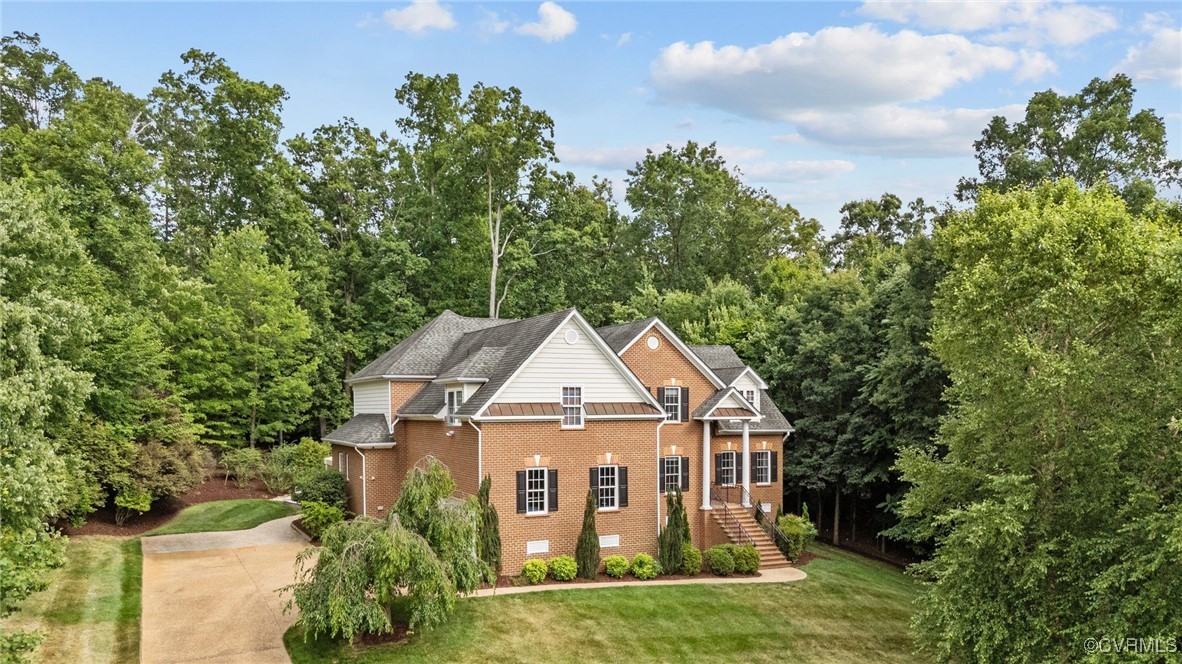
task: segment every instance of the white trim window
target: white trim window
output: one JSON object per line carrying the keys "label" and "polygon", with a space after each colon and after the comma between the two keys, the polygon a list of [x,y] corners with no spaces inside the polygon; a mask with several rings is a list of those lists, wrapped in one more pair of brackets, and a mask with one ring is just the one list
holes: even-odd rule
{"label": "white trim window", "polygon": [[561,400],[563,415],[562,428],[582,428],[584,425],[584,418],[583,399],[581,387],[567,386],[561,387]]}
{"label": "white trim window", "polygon": [[445,423],[449,426],[460,426],[460,419],[455,415],[464,401],[463,395],[464,391],[462,387],[448,389],[446,393],[446,400],[447,414],[445,418]]}
{"label": "white trim window", "polygon": [[680,487],[681,481],[681,456],[665,456],[663,470],[664,478],[664,485],[666,493]]}
{"label": "white trim window", "polygon": [[753,466],[754,474],[754,480],[756,484],[770,484],[771,480],[771,451],[767,450],[759,450],[754,452]]}
{"label": "white trim window", "polygon": [[548,512],[548,468],[542,467],[532,467],[526,469],[526,514],[544,514]]}
{"label": "white trim window", "polygon": [[736,465],[737,453],[734,451],[724,451],[719,458],[720,462],[719,468],[722,486],[732,486],[736,484]]}
{"label": "white trim window", "polygon": [[742,394],[745,400],[746,400],[753,406],[757,409],[759,408],[758,403],[758,398],[756,390],[744,390]]}
{"label": "white trim window", "polygon": [[618,465],[598,465],[597,502],[598,509],[603,510],[617,509],[619,505],[618,494],[619,481]]}
{"label": "white trim window", "polygon": [[672,423],[681,423],[681,389],[677,387],[664,388],[664,394],[663,403],[666,414],[666,421]]}
{"label": "white trim window", "polygon": [[349,482],[349,454],[341,452],[343,453],[338,453],[338,470],[344,477],[345,481]]}

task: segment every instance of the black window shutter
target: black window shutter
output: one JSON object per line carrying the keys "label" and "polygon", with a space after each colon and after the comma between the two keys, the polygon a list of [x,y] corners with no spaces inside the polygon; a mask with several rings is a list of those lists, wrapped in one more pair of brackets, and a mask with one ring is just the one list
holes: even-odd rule
{"label": "black window shutter", "polygon": [[714,454],[715,479],[714,480],[715,485],[722,485],[723,482],[722,477],[722,463],[721,465],[722,453]]}
{"label": "black window shutter", "polygon": [[549,511],[553,512],[558,510],[558,477],[556,469],[549,469],[548,487]]}
{"label": "black window shutter", "polygon": [[680,467],[681,475],[680,480],[681,484],[680,488],[683,492],[689,490],[690,467],[689,466],[689,457],[682,456],[680,462]]}
{"label": "black window shutter", "polygon": [[680,418],[682,422],[689,422],[690,418],[689,401],[689,387],[681,387],[680,402],[681,414]]}
{"label": "black window shutter", "polygon": [[735,484],[742,484],[743,472],[743,455],[739,453],[734,453],[735,463]]}
{"label": "black window shutter", "polygon": [[526,513],[526,471],[516,471],[516,488],[517,492],[516,505],[516,513]]}
{"label": "black window shutter", "polygon": [[664,410],[665,398],[665,392],[666,388],[662,387],[657,387],[655,391],[656,391],[656,397],[658,401]]}
{"label": "black window shutter", "polygon": [[596,491],[598,488],[598,466],[592,466],[589,470],[589,487],[592,491]]}
{"label": "black window shutter", "polygon": [[773,451],[770,454],[770,460],[771,474],[770,479],[772,483],[778,481],[778,457],[777,452]]}
{"label": "black window shutter", "polygon": [[618,505],[621,507],[628,507],[628,485],[627,481],[628,473],[628,468],[621,465],[618,469]]}
{"label": "black window shutter", "polygon": [[668,457],[660,457],[658,460],[658,488],[659,492],[663,492],[666,490],[665,481],[665,467]]}

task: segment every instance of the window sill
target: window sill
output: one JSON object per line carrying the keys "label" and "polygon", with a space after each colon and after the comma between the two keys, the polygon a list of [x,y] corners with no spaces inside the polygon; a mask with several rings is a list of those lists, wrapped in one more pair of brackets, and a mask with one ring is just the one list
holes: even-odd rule
{"label": "window sill", "polygon": [[620,507],[613,507],[611,508],[597,508],[597,513],[605,513],[616,512],[620,511]]}
{"label": "window sill", "polygon": [[754,484],[758,487],[765,487],[772,486],[772,482],[758,482]]}
{"label": "window sill", "polygon": [[552,514],[549,512],[540,512],[536,513],[526,513],[524,516],[527,518],[534,518],[547,517]]}
{"label": "window sill", "polygon": [[560,430],[585,430],[585,425],[581,426],[560,426]]}

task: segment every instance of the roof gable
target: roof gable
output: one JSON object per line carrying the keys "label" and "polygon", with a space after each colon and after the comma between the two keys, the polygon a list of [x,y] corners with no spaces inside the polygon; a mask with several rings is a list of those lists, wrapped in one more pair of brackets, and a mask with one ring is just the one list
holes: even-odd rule
{"label": "roof gable", "polygon": [[456,342],[466,334],[476,331],[498,327],[517,322],[512,319],[473,318],[461,316],[449,310],[445,311],[417,330],[404,340],[351,376],[346,382],[356,382],[369,379],[388,377],[408,377],[433,378],[450,365],[443,364]]}
{"label": "roof gable", "polygon": [[598,329],[601,335],[605,335],[605,341],[610,337],[613,341],[610,345],[617,355],[621,355],[647,332],[655,326],[690,363],[716,388],[723,388],[726,384],[713,370],[662,321],[658,318],[653,317],[637,321]]}

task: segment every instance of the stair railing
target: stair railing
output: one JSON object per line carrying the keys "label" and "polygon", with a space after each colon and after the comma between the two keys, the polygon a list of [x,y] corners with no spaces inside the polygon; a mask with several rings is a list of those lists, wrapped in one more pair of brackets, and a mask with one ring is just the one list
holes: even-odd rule
{"label": "stair railing", "polygon": [[755,507],[755,520],[773,540],[779,550],[787,557],[789,549],[788,544],[788,539],[778,527],[773,516],[767,514],[762,508],[761,503],[753,500],[745,487],[740,487],[743,495],[744,499]]}
{"label": "stair railing", "polygon": [[715,488],[711,488],[710,495],[712,504],[716,503],[719,508],[721,508],[723,526],[725,530],[728,527],[732,528],[734,532],[738,534],[741,543],[748,543],[755,546],[755,540],[743,527],[736,517],[729,509],[726,502]]}

